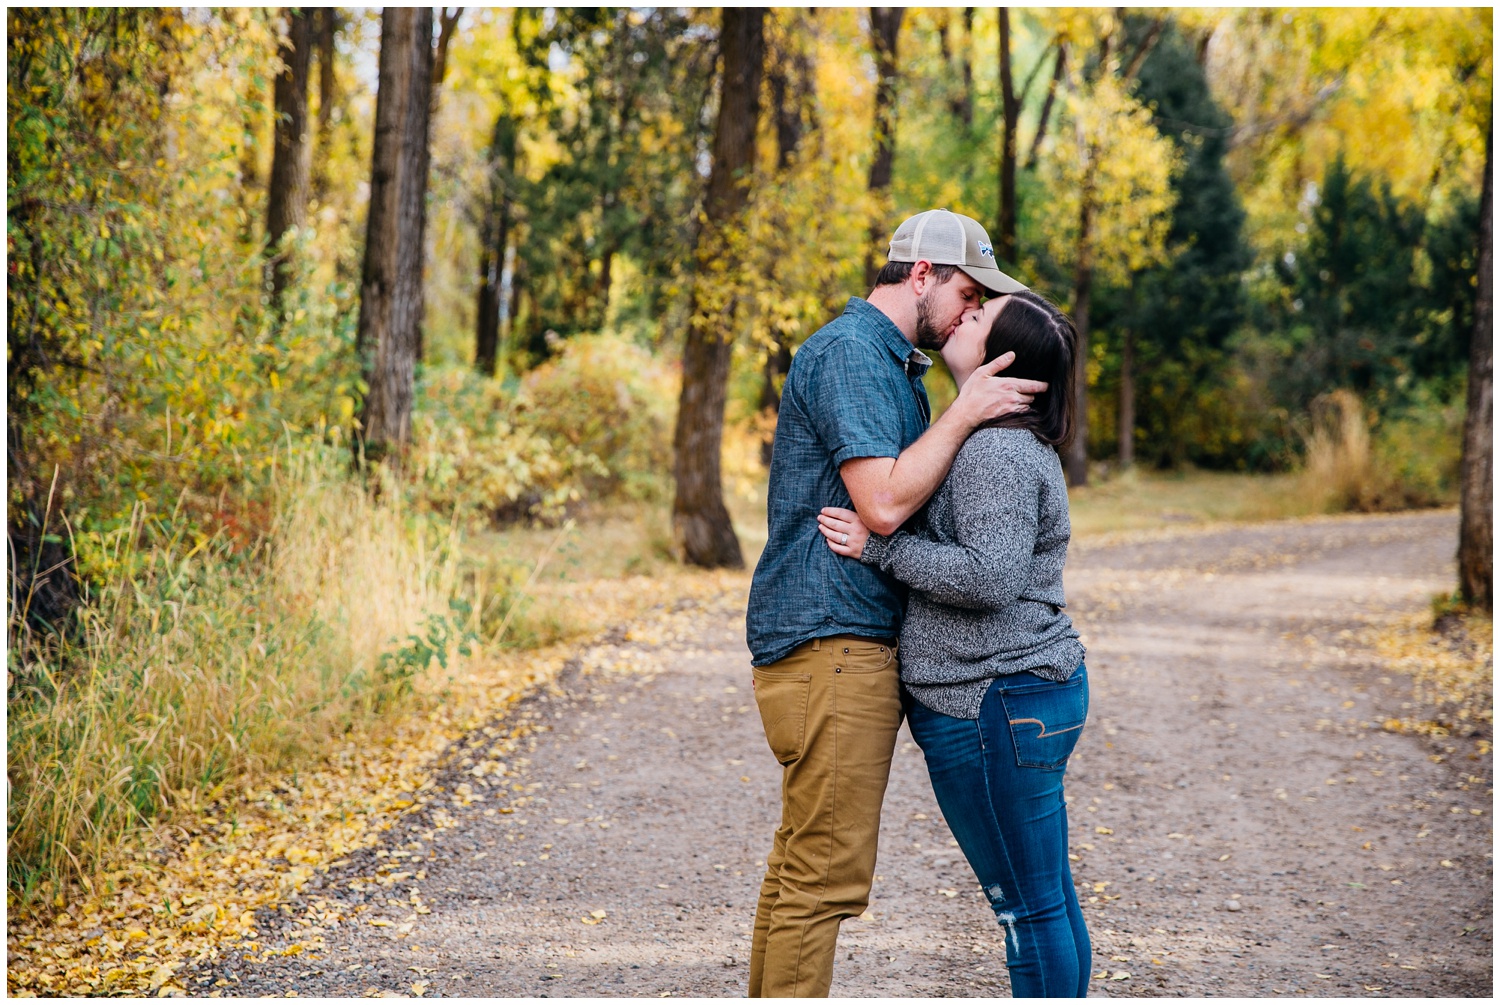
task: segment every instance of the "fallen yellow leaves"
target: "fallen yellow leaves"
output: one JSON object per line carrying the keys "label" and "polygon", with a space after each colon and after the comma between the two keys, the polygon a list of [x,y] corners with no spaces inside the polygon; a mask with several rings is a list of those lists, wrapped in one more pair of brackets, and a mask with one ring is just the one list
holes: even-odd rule
{"label": "fallen yellow leaves", "polygon": [[[747,576],[733,573],[691,573],[643,584],[569,584],[587,594],[595,616],[612,611],[639,614],[643,597],[685,597],[632,627],[628,645],[566,643],[539,650],[487,654],[450,667],[443,681],[423,680],[410,706],[370,730],[334,741],[318,763],[297,765],[295,773],[216,789],[204,805],[186,806],[133,847],[123,847],[89,884],[51,890],[27,907],[12,901],[7,935],[9,995],[13,996],[181,995],[187,992],[181,971],[235,949],[252,959],[299,955],[318,960],[330,930],[359,920],[347,906],[315,895],[312,879],[349,864],[351,853],[374,847],[401,816],[425,810],[434,832],[460,823],[452,811],[485,800],[484,790],[512,773],[498,757],[487,758],[473,779],[445,792],[434,784],[434,771],[453,741],[481,728],[489,730],[527,689],[551,686],[569,660],[579,659],[582,674],[649,674],[661,671],[661,657],[646,647],[681,648],[693,639],[693,620],[707,613],[728,618],[742,612]],[[374,875],[346,880],[351,890],[425,878],[425,871],[395,868],[408,851],[378,851]],[[407,920],[365,919],[368,924],[403,938],[430,909],[416,900]],[[280,918],[274,938],[256,920],[274,910]],[[599,910],[586,920],[597,925],[605,915]],[[370,995],[397,994],[371,987]]]}
{"label": "fallen yellow leaves", "polygon": [[[1386,731],[1441,736],[1468,734],[1493,721],[1493,624],[1489,618],[1471,614],[1445,614],[1435,629],[1431,614],[1416,614],[1401,618],[1373,633],[1372,645],[1392,670],[1411,675],[1414,696],[1428,715],[1386,719],[1382,724]],[[1479,741],[1479,755],[1489,753],[1489,741]]]}

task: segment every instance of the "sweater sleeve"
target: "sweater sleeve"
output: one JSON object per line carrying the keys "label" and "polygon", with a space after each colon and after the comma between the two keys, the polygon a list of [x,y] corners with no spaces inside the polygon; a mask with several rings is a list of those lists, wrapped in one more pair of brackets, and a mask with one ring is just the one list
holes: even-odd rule
{"label": "sweater sleeve", "polygon": [[903,531],[886,538],[872,533],[860,560],[876,566],[938,602],[967,609],[997,610],[1015,601],[1028,582],[1038,527],[1039,471],[1025,457],[1017,437],[1004,435],[1002,430],[980,430],[965,444],[948,475],[956,525],[955,542],[941,542]]}

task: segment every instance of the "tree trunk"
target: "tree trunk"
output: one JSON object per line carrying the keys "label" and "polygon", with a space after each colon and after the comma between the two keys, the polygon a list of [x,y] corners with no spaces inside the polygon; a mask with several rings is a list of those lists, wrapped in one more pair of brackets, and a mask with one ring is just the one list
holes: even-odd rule
{"label": "tree trunk", "polygon": [[1485,611],[1493,610],[1493,520],[1492,423],[1493,401],[1492,378],[1493,334],[1492,311],[1492,129],[1487,138],[1481,207],[1475,321],[1471,342],[1462,468],[1460,543],[1458,553],[1460,593],[1465,601]]}
{"label": "tree trunk", "polygon": [[874,134],[875,152],[868,175],[868,189],[874,197],[876,217],[871,220],[869,241],[865,253],[865,287],[872,288],[879,269],[877,250],[886,238],[889,212],[886,203],[893,170],[896,117],[896,87],[898,78],[897,43],[905,8],[873,8],[869,10],[872,48],[875,56],[877,78],[875,96]]}
{"label": "tree trunk", "polygon": [[274,82],[275,123],[273,157],[268,189],[266,282],[271,291],[271,311],[279,327],[284,314],[284,297],[294,271],[290,249],[283,247],[288,232],[305,224],[310,171],[308,87],[312,44],[311,17],[304,8],[286,8],[287,39],[278,53],[284,67]]}
{"label": "tree trunk", "polygon": [[490,193],[480,234],[480,261],[476,327],[476,368],[486,376],[494,376],[499,347],[502,282],[511,221],[511,186],[514,173],[517,139],[514,121],[507,112],[502,112],[496,119],[490,151]]}
{"label": "tree trunk", "polygon": [[263,95],[257,94],[253,75],[249,92],[240,104],[242,129],[239,153],[238,178],[239,182],[238,195],[242,226],[240,232],[241,241],[248,246],[257,239],[256,226],[258,215],[255,211],[255,196],[259,188],[259,150],[257,122],[252,110],[258,105]]}
{"label": "tree trunk", "polygon": [[974,7],[965,7],[963,15],[964,31],[964,42],[960,51],[962,94],[957,112],[967,134],[972,127],[974,102],[973,69],[971,55],[973,31]]}
{"label": "tree trunk", "polygon": [[710,265],[719,255],[725,229],[737,226],[748,197],[747,176],[753,168],[764,50],[764,8],[723,8],[720,39],[723,67],[720,102],[712,152],[712,164],[704,210],[704,224],[695,251],[699,266],[682,361],[682,386],[674,441],[676,493],[673,506],[673,532],[687,563],[706,567],[743,567],[743,557],[723,500],[720,469],[725,398],[731,356],[733,303],[699,310]]}
{"label": "tree trunk", "polygon": [[1027,171],[1035,168],[1042,143],[1045,137],[1059,85],[1065,71],[1067,47],[1066,40],[1059,38],[1057,44],[1057,54],[1053,72],[1034,137],[1030,146],[1026,165]]}
{"label": "tree trunk", "polygon": [[1086,486],[1088,475],[1088,411],[1087,365],[1092,281],[1093,166],[1096,154],[1090,149],[1081,192],[1077,251],[1075,257],[1075,280],[1072,303],[1073,320],[1077,335],[1074,366],[1075,434],[1068,448],[1064,466],[1069,484],[1073,486]]}
{"label": "tree trunk", "polygon": [[445,79],[448,62],[448,53],[453,35],[464,8],[460,7],[450,8],[440,8],[436,46],[432,59],[431,81],[429,97],[431,118],[435,119],[437,114],[441,85]]}
{"label": "tree trunk", "polygon": [[399,424],[399,376],[392,358],[392,304],[398,268],[401,151],[411,68],[414,13],[410,8],[387,7],[383,9],[370,190],[356,344],[367,389],[356,446],[371,460],[380,459]]}
{"label": "tree trunk", "polygon": [[1133,465],[1133,438],[1135,418],[1134,343],[1134,331],[1129,326],[1124,329],[1121,362],[1121,380],[1119,396],[1118,435],[1118,464],[1123,469]]}
{"label": "tree trunk", "polygon": [[316,42],[319,76],[319,99],[316,132],[316,154],[314,160],[312,185],[314,197],[320,200],[326,197],[329,187],[328,167],[332,149],[332,115],[337,99],[337,82],[335,74],[336,38],[339,27],[339,9],[332,7],[316,8]]}
{"label": "tree trunk", "polygon": [[428,140],[430,128],[433,81],[432,8],[415,8],[402,145],[401,185],[398,206],[398,256],[396,282],[392,303],[392,339],[400,346],[401,397],[397,399],[391,429],[395,441],[404,444],[408,438],[415,364],[423,359],[425,291],[424,276],[425,250],[426,194],[430,157]]}
{"label": "tree trunk", "polygon": [[[784,336],[778,334],[776,345],[767,355],[763,369],[763,381],[760,399],[760,410],[772,417],[778,416],[781,388],[790,367],[792,356],[791,349]],[[774,423],[769,423],[761,444],[761,461],[768,469],[772,460],[774,443]]]}
{"label": "tree trunk", "polygon": [[1010,25],[1008,8],[1001,6],[998,10],[999,34],[999,67],[1002,120],[999,183],[999,212],[996,254],[999,260],[1008,268],[1016,265],[1016,170],[1018,120],[1021,106],[1015,95],[1011,56]]}
{"label": "tree trunk", "polygon": [[805,51],[800,49],[795,53],[779,50],[775,53],[767,72],[767,82],[772,101],[777,145],[777,170],[782,173],[791,167],[805,131],[804,108],[810,96],[805,92],[810,82],[809,60]]}
{"label": "tree trunk", "polygon": [[[950,113],[962,123],[966,133],[972,125],[973,93],[973,79],[972,64],[969,53],[972,37],[973,7],[966,7],[963,14],[964,20],[963,41],[957,48],[960,70],[961,89],[958,94],[951,96],[948,101]],[[955,50],[950,35],[950,22],[948,12],[944,9],[939,22],[939,38],[944,72],[951,72]]]}
{"label": "tree trunk", "polygon": [[[396,315],[408,329],[408,336],[413,342],[414,363],[425,359],[425,286],[423,268],[426,256],[425,236],[427,215],[426,199],[430,169],[430,143],[431,125],[436,116],[441,81],[445,73],[448,47],[462,8],[441,8],[440,27],[434,51],[432,10],[417,10],[413,54],[413,77],[406,112],[408,133],[403,146],[404,156],[409,158],[410,170],[403,185],[403,245],[404,263],[398,266],[399,283],[409,291],[409,296],[396,298]],[[404,243],[409,236],[412,244]]]}
{"label": "tree trunk", "polygon": [[499,229],[498,224],[487,217],[482,230],[481,241],[479,282],[476,299],[476,332],[475,369],[484,377],[494,377],[498,357],[500,318],[500,264],[496,261],[494,233]]}

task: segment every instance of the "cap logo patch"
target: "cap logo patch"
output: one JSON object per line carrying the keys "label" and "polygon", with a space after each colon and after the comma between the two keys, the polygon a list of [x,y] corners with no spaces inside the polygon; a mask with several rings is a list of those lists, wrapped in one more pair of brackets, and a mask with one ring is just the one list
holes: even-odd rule
{"label": "cap logo patch", "polygon": [[993,247],[991,245],[981,242],[977,242],[981,256],[993,259],[994,257]]}

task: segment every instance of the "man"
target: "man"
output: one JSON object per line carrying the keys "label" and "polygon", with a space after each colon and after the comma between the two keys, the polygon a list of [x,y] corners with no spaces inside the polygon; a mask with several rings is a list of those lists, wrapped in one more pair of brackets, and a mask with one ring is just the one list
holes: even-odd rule
{"label": "man", "polygon": [[795,356],[782,393],[770,475],[767,543],[754,575],[746,620],[756,695],[769,745],[783,767],[783,816],[767,860],[754,926],[749,992],[752,997],[811,997],[828,995],[839,924],[865,911],[874,870],[880,811],[901,716],[895,648],[906,601],[904,587],[871,566],[839,559],[824,545],[816,521],[821,506],[853,507],[873,532],[890,534],[923,505],[937,488],[969,433],[985,421],[1022,409],[1046,384],[993,376],[1014,359],[1008,354],[979,369],[932,428],[922,377],[932,362],[919,349],[942,347],[965,313],[979,308],[984,291],[998,296],[1026,288],[997,269],[988,235],[976,220],[934,209],[904,221],[890,242],[889,259],[867,300],[851,298],[842,315],[809,337]]}

